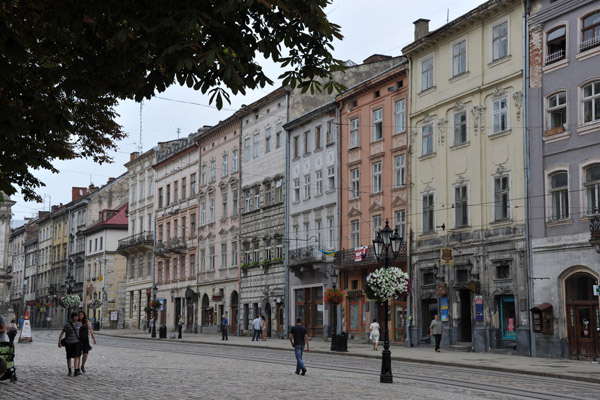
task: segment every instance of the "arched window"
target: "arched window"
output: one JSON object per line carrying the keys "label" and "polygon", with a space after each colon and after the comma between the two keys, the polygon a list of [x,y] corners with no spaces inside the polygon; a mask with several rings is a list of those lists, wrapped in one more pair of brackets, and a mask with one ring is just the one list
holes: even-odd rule
{"label": "arched window", "polygon": [[546,65],[564,59],[566,55],[566,26],[561,26],[554,29],[547,34],[547,45],[545,63]]}
{"label": "arched window", "polygon": [[550,177],[550,184],[551,206],[552,211],[551,218],[554,221],[569,218],[568,188],[568,174],[564,171],[554,173]]}
{"label": "arched window", "polygon": [[584,184],[586,195],[586,209],[588,215],[592,215],[598,213],[600,209],[600,164],[594,164],[585,169],[585,180]]}
{"label": "arched window", "polygon": [[567,302],[580,301],[590,301],[595,300],[591,297],[593,296],[592,289],[596,281],[593,276],[586,273],[576,273],[567,279],[565,284],[566,294],[566,298]]}
{"label": "arched window", "polygon": [[600,45],[600,11],[589,15],[583,18],[582,23],[582,36],[580,48],[581,52]]}

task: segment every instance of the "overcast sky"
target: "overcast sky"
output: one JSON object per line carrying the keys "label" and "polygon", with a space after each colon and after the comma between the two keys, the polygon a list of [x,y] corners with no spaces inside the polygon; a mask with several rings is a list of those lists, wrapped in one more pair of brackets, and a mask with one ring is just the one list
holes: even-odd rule
{"label": "overcast sky", "polygon": [[[118,121],[129,136],[120,142],[118,151],[113,153],[114,163],[100,166],[88,160],[57,161],[53,164],[60,170],[60,174],[52,174],[47,171],[39,171],[35,174],[47,185],[37,190],[44,199],[44,203],[25,202],[19,192],[11,197],[17,203],[12,209],[14,219],[19,220],[37,216],[38,211],[48,210],[51,205],[71,202],[71,186],[105,185],[109,177],[116,177],[127,171],[124,165],[129,159],[129,154],[137,150],[141,143],[142,151],[147,151],[161,141],[177,139],[179,130],[181,138],[204,125],[213,125],[228,117],[243,104],[249,104],[274,90],[275,86],[256,90],[245,95],[232,98],[232,104],[225,103],[224,109],[220,111],[209,105],[208,97],[186,87],[173,86],[149,101],[144,101],[141,122],[141,140],[140,135],[140,104],[128,100],[120,104],[117,111],[120,116]],[[430,31],[446,24],[448,16],[451,21],[484,2],[480,0],[422,0],[408,9],[406,1],[390,0],[335,0],[326,10],[331,21],[340,25],[345,39],[334,42],[334,57],[344,60],[351,60],[358,64],[373,54],[400,55],[403,47],[413,41],[414,30],[413,21],[422,18],[430,19]],[[271,63],[266,68],[268,76],[275,81],[281,71]]]}

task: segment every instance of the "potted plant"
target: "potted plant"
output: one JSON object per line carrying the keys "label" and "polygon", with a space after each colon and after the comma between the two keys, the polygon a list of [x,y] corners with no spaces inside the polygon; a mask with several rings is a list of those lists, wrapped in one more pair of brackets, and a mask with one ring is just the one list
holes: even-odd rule
{"label": "potted plant", "polygon": [[256,261],[252,262],[250,265],[253,267],[257,266],[259,263]]}
{"label": "potted plant", "polygon": [[408,274],[404,272],[399,268],[395,267],[390,267],[388,268],[380,268],[368,275],[366,279],[366,294],[369,299],[382,303],[386,302],[391,298],[396,298],[408,291],[408,283],[409,281]]}
{"label": "potted plant", "polygon": [[345,295],[345,292],[340,289],[336,288],[328,288],[324,296],[325,303],[329,305],[337,305],[342,303],[344,299]]}
{"label": "potted plant", "polygon": [[275,257],[273,260],[273,262],[281,262],[282,260],[282,258],[280,257]]}
{"label": "potted plant", "polygon": [[241,267],[242,270],[246,269],[249,265],[249,263],[242,263],[240,267]]}
{"label": "potted plant", "polygon": [[271,263],[271,260],[269,259],[267,259],[262,262],[263,265],[267,265]]}
{"label": "potted plant", "polygon": [[72,308],[76,307],[80,304],[81,300],[79,296],[77,295],[72,294],[69,294],[62,296],[60,300],[60,305],[64,308]]}

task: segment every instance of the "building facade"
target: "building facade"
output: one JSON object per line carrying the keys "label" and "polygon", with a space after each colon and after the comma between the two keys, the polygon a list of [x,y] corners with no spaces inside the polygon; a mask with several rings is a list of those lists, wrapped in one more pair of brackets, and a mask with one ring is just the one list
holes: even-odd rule
{"label": "building facade", "polygon": [[8,317],[13,317],[15,314],[10,306],[10,289],[12,277],[10,271],[10,259],[9,246],[11,234],[10,224],[11,218],[11,208],[15,203],[4,194],[0,192],[0,279],[0,312],[5,312]]}
{"label": "building facade", "polygon": [[26,224],[12,230],[10,234],[10,240],[9,244],[10,252],[10,259],[6,266],[10,265],[12,270],[11,275],[10,296],[11,308],[16,316],[20,316],[24,314],[24,294],[26,289],[25,270],[25,259],[24,244],[26,236]]}
{"label": "building facade", "polygon": [[[536,356],[594,360],[600,356],[599,318],[598,297],[593,294],[593,286],[598,285],[600,274],[600,246],[590,238],[590,223],[600,208],[600,76],[598,66],[600,59],[600,5],[593,1],[534,1],[529,22],[530,32],[530,156],[531,164],[530,199],[531,253],[534,312],[532,326],[535,336]],[[594,230],[600,229],[597,223]]]}
{"label": "building facade", "polygon": [[414,201],[410,213],[410,251],[412,299],[417,311],[412,315],[411,340],[415,345],[428,339],[430,321],[439,313],[445,329],[442,346],[460,344],[476,351],[504,350],[521,354],[530,354],[528,279],[525,234],[525,201],[523,91],[523,2],[491,0],[430,33],[427,19],[415,21],[415,41],[404,48],[403,52],[410,60],[410,156],[411,190],[408,197]]}

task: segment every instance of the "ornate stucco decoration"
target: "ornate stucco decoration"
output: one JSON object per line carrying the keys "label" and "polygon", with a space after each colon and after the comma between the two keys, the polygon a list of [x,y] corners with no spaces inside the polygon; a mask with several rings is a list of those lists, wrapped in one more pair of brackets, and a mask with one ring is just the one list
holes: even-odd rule
{"label": "ornate stucco decoration", "polygon": [[457,101],[454,107],[454,111],[456,112],[460,112],[464,110],[466,106],[465,105],[462,101]]}
{"label": "ornate stucco decoration", "polygon": [[497,87],[496,87],[492,95],[494,97],[500,97],[506,94],[506,90],[504,89],[500,86],[499,86]]}
{"label": "ornate stucco decoration", "polygon": [[473,117],[473,120],[474,134],[476,137],[479,127],[479,113],[478,108],[479,107],[475,106],[470,110]]}
{"label": "ornate stucco decoration", "polygon": [[483,133],[485,128],[485,123],[484,112],[486,108],[483,104],[478,106],[474,106],[471,110],[472,116],[473,114],[474,126],[474,134],[476,137],[478,130]]}
{"label": "ornate stucco decoration", "polygon": [[512,96],[516,106],[517,110],[516,117],[517,115],[517,120],[520,121],[521,111],[521,110],[523,103],[523,92],[521,91],[516,91]]}
{"label": "ornate stucco decoration", "polygon": [[445,144],[444,143],[445,137],[445,124],[447,123],[448,119],[443,117],[439,119],[437,123],[439,131],[439,135],[438,140],[441,145]]}
{"label": "ornate stucco decoration", "polygon": [[433,121],[433,117],[428,114],[425,114],[423,120],[422,119],[422,124],[427,124]]}
{"label": "ornate stucco decoration", "polygon": [[417,135],[417,131],[416,129],[412,129],[409,134],[410,142],[410,152],[412,155],[412,151],[414,144],[415,138]]}
{"label": "ornate stucco decoration", "polygon": [[507,170],[504,166],[505,165],[499,164],[496,170],[496,175],[501,175],[508,171]]}

